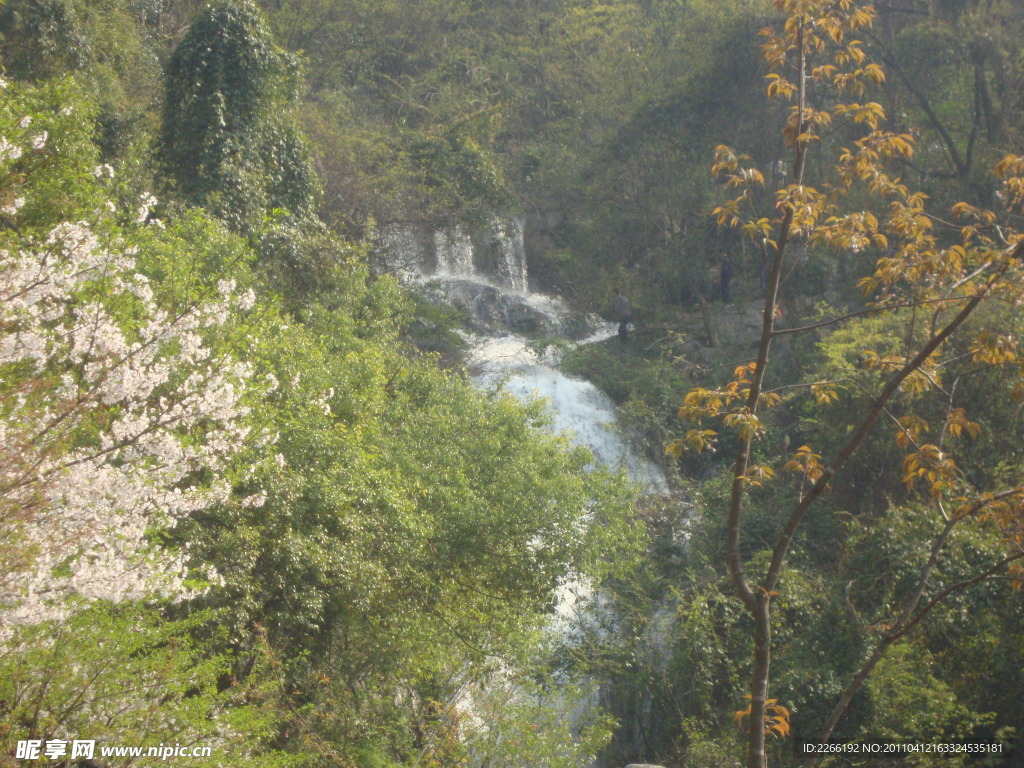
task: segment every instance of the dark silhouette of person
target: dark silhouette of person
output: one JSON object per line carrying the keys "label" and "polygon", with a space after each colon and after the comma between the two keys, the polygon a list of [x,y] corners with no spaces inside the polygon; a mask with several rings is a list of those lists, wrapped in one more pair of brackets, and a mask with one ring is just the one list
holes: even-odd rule
{"label": "dark silhouette of person", "polygon": [[619,324],[618,333],[619,339],[624,342],[627,340],[629,331],[629,324],[631,320],[631,306],[628,298],[620,292],[619,288],[614,288],[611,304],[614,315]]}
{"label": "dark silhouette of person", "polygon": [[723,303],[728,303],[731,298],[731,288],[730,284],[734,273],[734,269],[732,261],[728,253],[723,253],[719,264],[720,276],[720,295]]}

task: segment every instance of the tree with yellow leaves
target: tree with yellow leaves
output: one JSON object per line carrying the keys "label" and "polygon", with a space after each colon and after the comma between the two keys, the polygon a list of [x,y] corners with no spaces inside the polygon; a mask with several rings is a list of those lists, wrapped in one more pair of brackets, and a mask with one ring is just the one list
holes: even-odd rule
{"label": "tree with yellow leaves", "polygon": [[[1016,307],[1024,300],[1024,237],[1015,226],[1024,210],[1024,157],[1008,156],[994,167],[1002,208],[988,211],[963,202],[951,209],[956,226],[929,213],[924,194],[910,189],[893,170],[914,156],[913,136],[883,130],[884,109],[867,94],[886,79],[883,69],[869,60],[860,39],[872,25],[874,9],[846,0],[772,0],[773,7],[785,16],[781,30],[763,29],[762,55],[772,71],[766,76],[768,97],[791,103],[783,133],[793,162],[786,184],[774,192],[774,210],[758,210],[756,190],[766,182],[750,158],[724,146],[717,146],[712,170],[730,196],[713,211],[719,226],[737,228],[769,255],[759,343],[754,358],[737,367],[731,381],[723,387],[693,389],[677,414],[693,428],[667,447],[670,453],[713,449],[717,433],[708,422],[735,434],[736,448],[727,514],[727,565],[732,584],[754,622],[754,661],[748,708],[735,714],[748,733],[747,768],[766,768],[766,737],[784,737],[789,732],[789,711],[769,694],[772,654],[773,599],[780,594],[787,557],[806,515],[884,421],[893,424],[896,443],[904,453],[903,484],[935,504],[944,521],[915,585],[843,693],[818,736],[826,740],[885,652],[949,595],[996,575],[1019,576],[1024,556],[1024,487],[977,488],[960,468],[948,443],[978,436],[981,427],[956,399],[956,379],[943,381],[958,365],[1020,367],[1022,357],[1015,340],[998,322],[1007,312],[985,312],[993,327],[967,323],[989,304]],[[800,486],[773,546],[768,567],[756,576],[748,572],[741,551],[742,525],[749,503],[749,489],[771,481],[778,473],[769,465],[754,465],[751,450],[769,429],[762,414],[780,401],[782,393],[803,392],[824,409],[852,391],[867,398],[867,405],[849,424],[842,443],[830,457],[814,445],[802,445],[779,461],[782,473],[797,476]],[[805,382],[784,380],[787,372],[772,370],[774,340],[883,313],[908,320],[901,350],[864,350],[860,366],[866,375]],[[829,251],[877,255],[874,269],[859,282],[865,306],[853,313],[800,327],[781,327],[780,288],[784,275],[794,268],[799,251],[822,253]],[[968,521],[995,526],[1003,536],[1006,554],[987,570],[937,591],[928,588],[938,560],[955,527]],[[808,158],[826,135],[843,131],[852,141],[835,159],[830,177],[811,181]],[[925,415],[909,410],[924,399],[940,403]]]}

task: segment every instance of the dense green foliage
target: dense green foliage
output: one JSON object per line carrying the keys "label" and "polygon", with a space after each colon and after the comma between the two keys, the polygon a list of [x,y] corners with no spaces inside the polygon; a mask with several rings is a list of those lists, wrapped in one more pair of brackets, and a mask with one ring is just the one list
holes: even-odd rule
{"label": "dense green foliage", "polygon": [[[585,765],[606,738],[609,724],[583,706],[571,729],[563,716],[585,693],[569,675],[538,685],[550,659],[545,636],[557,588],[568,578],[599,579],[630,560],[636,533],[627,516],[632,493],[621,478],[587,471],[590,454],[544,432],[544,410],[476,391],[459,371],[444,370],[410,344],[415,302],[389,277],[371,278],[357,248],[323,232],[283,238],[288,228],[273,223],[242,241],[227,223],[137,190],[147,175],[134,156],[102,158],[95,140],[95,108],[86,94],[64,82],[34,88],[4,81],[3,253],[47,254],[64,226],[84,245],[66,246],[62,258],[88,258],[100,246],[110,274],[63,294],[58,273],[52,291],[61,311],[8,321],[2,412],[6,420],[3,496],[3,609],[11,621],[3,635],[3,750],[13,755],[15,741],[87,738],[106,746],[208,745],[227,763],[304,765],[442,763],[457,753],[496,764],[518,759],[508,745],[540,719],[551,725],[521,752],[534,764]],[[86,458],[104,472],[106,445],[124,433],[117,420],[130,406],[112,392],[95,411],[78,410],[85,393],[47,427],[62,390],[109,363],[108,381],[159,338],[174,338],[173,322],[210,303],[210,317],[165,350],[184,367],[161,375],[160,360],[142,365],[119,385],[129,391],[136,374],[157,376],[140,407],[156,419],[149,432],[170,421],[181,386],[218,381],[215,370],[235,371],[233,382],[181,399],[181,414],[213,409],[198,426],[176,428],[187,458],[208,440],[219,458],[194,462],[165,490],[175,498],[198,494],[184,514],[152,510],[142,519],[144,550],[104,567],[138,568],[164,553],[184,557],[188,570],[183,588],[153,577],[152,593],[106,598],[102,551],[56,539],[50,567],[29,532],[55,509],[97,505],[83,479],[75,503],[60,490]],[[115,343],[73,324],[69,333],[86,335],[81,364],[20,345],[41,319],[40,334],[108,299],[104,306],[125,342],[123,360],[104,357],[100,346]],[[38,442],[54,469],[28,482],[14,452],[23,431],[37,440],[73,419],[74,427],[58,440]],[[452,741],[458,710],[470,696],[480,711],[508,712],[507,734],[487,729]],[[11,307],[22,306],[20,280],[31,260],[2,265]],[[141,455],[158,485],[167,442],[146,458],[142,432],[122,461]],[[115,531],[137,513],[114,504],[94,524]],[[28,354],[49,355],[41,368],[19,361]]]}
{"label": "dense green foliage", "polygon": [[[108,744],[212,744],[226,764],[385,768],[433,766],[586,767],[601,749],[608,768],[638,760],[677,765],[739,766],[742,734],[733,721],[750,679],[750,625],[727,577],[725,517],[734,435],[720,434],[717,451],[664,457],[688,389],[724,386],[755,345],[765,246],[718,230],[709,215],[725,193],[708,171],[714,146],[739,145],[774,186],[785,183],[784,107],[765,105],[756,31],[771,21],[769,5],[755,0],[460,2],[452,0],[290,0],[274,3],[99,0],[7,0],[0,5],[0,138],[0,278],[7,278],[10,253],[51,254],[54,227],[79,222],[152,287],[152,307],[107,277],[60,298],[67,312],[102,301],[127,339],[142,339],[163,318],[224,302],[224,315],[197,334],[213,362],[178,368],[152,401],[219,366],[234,371],[239,441],[217,463],[197,464],[165,490],[210,495],[188,514],[147,517],[140,558],[185,558],[187,587],[110,600],[81,595],[49,599],[23,585],[44,552],[30,537],[46,487],[29,504],[0,482],[0,616],[34,600],[54,611],[45,620],[0,627],[0,750],[22,739],[94,738]],[[587,453],[544,431],[544,409],[474,390],[460,367],[457,317],[367,266],[378,227],[398,222],[475,226],[511,212],[525,217],[530,278],[587,311],[604,311],[613,285],[629,294],[638,326],[629,344],[593,344],[568,354],[564,369],[593,380],[622,406],[623,426],[671,474],[672,494],[638,501],[622,478],[587,470]],[[907,490],[893,423],[875,429],[795,539],[778,602],[772,695],[787,705],[796,735],[811,737],[915,588],[945,521],[926,495]],[[869,97],[883,104],[895,131],[915,134],[918,152],[895,170],[933,198],[944,243],[957,235],[949,204],[1001,205],[989,167],[1024,141],[1024,12],[1015,0],[899,1],[885,5],[863,44],[889,75]],[[1024,614],[1018,582],[1002,574],[951,594],[887,652],[838,725],[839,736],[922,740],[1024,732]],[[756,444],[754,462],[769,466],[808,442],[826,456],[843,443],[883,372],[864,367],[864,350],[897,356],[929,331],[911,310],[831,322],[861,304],[856,281],[873,271],[877,250],[806,249],[782,286],[782,324],[828,323],[810,333],[777,339],[772,362],[798,382],[766,419],[773,436]],[[931,420],[963,403],[981,433],[947,445],[965,477],[981,488],[1019,485],[1024,433],[1017,371],[1005,365],[973,366],[971,343],[958,340],[944,378],[953,391],[944,405],[907,391],[896,405]],[[88,364],[31,364],[0,362],[0,417],[42,418],[68,377],[81,384]],[[947,538],[925,598],[972,578],[1005,555],[1005,541],[992,525],[960,526]],[[751,490],[743,556],[753,569],[766,563],[786,509],[806,491],[806,477],[793,475]],[[576,626],[567,648],[548,631],[560,587],[577,576],[601,585],[606,603]],[[76,414],[75,427],[49,445],[55,456],[102,445],[127,406],[112,403]],[[1020,335],[1020,307],[1003,305],[971,319],[972,335],[998,325],[1011,346]],[[824,133],[809,166],[820,177],[860,129],[843,126]],[[60,580],[92,556],[83,542],[69,542],[49,573]],[[847,380],[828,410],[798,394],[826,377]],[[220,433],[208,420],[173,433],[174,441],[196,448]],[[731,302],[719,308],[720,259],[727,251],[734,266]],[[771,764],[795,764],[790,740],[777,741]]]}
{"label": "dense green foliage", "polygon": [[251,228],[274,209],[282,209],[302,220],[313,215],[315,183],[303,141],[289,115],[298,85],[296,62],[274,44],[258,9],[242,2],[225,2],[206,6],[175,49],[167,67],[167,83],[162,132],[162,147],[168,170],[176,180],[185,199],[206,208],[237,229]]}

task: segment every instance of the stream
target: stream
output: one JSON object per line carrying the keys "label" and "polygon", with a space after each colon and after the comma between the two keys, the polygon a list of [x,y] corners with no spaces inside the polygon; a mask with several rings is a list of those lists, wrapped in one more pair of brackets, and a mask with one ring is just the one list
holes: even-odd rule
{"label": "stream", "polygon": [[[599,343],[617,335],[617,324],[573,311],[559,298],[530,292],[524,245],[524,222],[518,218],[510,221],[495,220],[487,230],[471,237],[457,226],[434,232],[407,225],[393,226],[381,233],[389,270],[409,280],[432,286],[449,302],[465,312],[471,330],[465,334],[470,346],[467,364],[473,383],[480,389],[505,391],[526,402],[542,399],[551,415],[549,430],[570,435],[571,440],[590,449],[596,463],[625,472],[651,495],[669,493],[668,482],[660,468],[637,452],[617,426],[617,410],[613,401],[587,380],[567,376],[558,369],[561,346],[530,344],[530,339],[561,339],[573,344]],[[602,598],[589,581],[570,577],[559,589],[550,628],[557,635],[571,642],[584,624],[594,628],[591,612]],[[457,704],[468,717],[475,717],[474,691],[469,690]],[[573,721],[599,704],[596,692],[569,715]],[[602,761],[596,759],[591,768],[604,768]]]}
{"label": "stream", "polygon": [[549,347],[545,355],[538,354],[528,341],[529,337],[559,337],[580,344],[601,342],[615,335],[617,327],[594,316],[586,317],[572,311],[558,298],[530,292],[524,245],[523,219],[495,220],[487,230],[471,238],[459,225],[431,233],[406,225],[390,227],[381,239],[392,267],[417,280],[435,285],[448,301],[467,313],[472,331],[467,335],[471,346],[468,365],[474,384],[483,389],[500,388],[525,401],[540,398],[546,402],[552,417],[551,430],[569,433],[574,441],[590,449],[597,462],[616,470],[624,467],[631,479],[653,493],[667,493],[668,484],[660,468],[637,453],[616,427],[616,405],[589,381],[567,376],[558,370],[558,354]]}

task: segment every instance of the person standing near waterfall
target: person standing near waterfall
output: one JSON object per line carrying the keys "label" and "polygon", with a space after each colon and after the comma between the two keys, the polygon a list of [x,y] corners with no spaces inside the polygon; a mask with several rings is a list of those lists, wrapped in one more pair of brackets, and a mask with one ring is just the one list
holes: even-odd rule
{"label": "person standing near waterfall", "polygon": [[631,320],[631,306],[627,297],[621,293],[618,288],[614,288],[611,303],[612,310],[615,317],[619,323],[618,334],[620,341],[624,342],[627,340],[629,331],[629,324]]}
{"label": "person standing near waterfall", "polygon": [[734,273],[733,264],[730,255],[726,252],[722,252],[720,259],[719,269],[720,275],[720,280],[719,284],[721,301],[728,304],[731,298],[731,293],[730,284]]}

